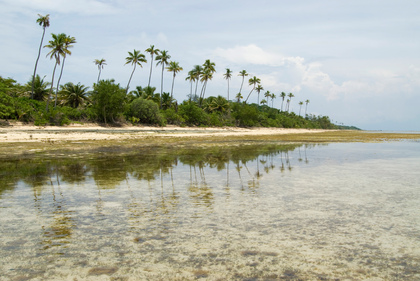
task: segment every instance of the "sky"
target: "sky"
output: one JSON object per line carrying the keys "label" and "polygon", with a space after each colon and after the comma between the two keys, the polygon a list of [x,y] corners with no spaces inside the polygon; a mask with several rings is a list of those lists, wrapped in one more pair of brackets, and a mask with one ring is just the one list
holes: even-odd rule
{"label": "sky", "polygon": [[[260,79],[264,90],[261,95],[267,90],[277,95],[273,106],[281,108],[280,92],[294,93],[290,108],[298,115],[300,110],[299,102],[309,100],[307,114],[327,116],[335,123],[355,126],[367,130],[420,130],[420,0],[301,0],[297,1],[281,0],[199,0],[0,0],[0,76],[12,78],[23,85],[31,79],[43,29],[36,22],[38,15],[50,14],[50,25],[47,29],[43,45],[47,45],[52,33],[63,33],[76,38],[77,42],[66,59],[62,82],[80,83],[91,88],[97,79],[98,69],[93,60],[105,58],[106,62],[100,79],[113,79],[125,88],[133,68],[131,64],[125,64],[129,51],[138,50],[145,54],[148,61],[135,71],[129,90],[134,90],[136,86],[148,86],[151,56],[144,51],[152,45],[161,50],[167,50],[172,60],[178,62],[183,69],[175,78],[174,97],[181,103],[190,92],[190,83],[184,79],[195,65],[201,65],[208,59],[215,63],[216,73],[207,86],[206,96],[227,96],[228,85],[223,75],[228,67],[233,73],[229,86],[231,100],[238,93],[242,82],[239,72],[245,69],[249,75],[247,79],[255,76]],[[54,62],[47,57],[48,49],[43,48],[37,72],[47,80],[51,80]],[[161,68],[153,62],[152,85],[160,93]],[[164,92],[171,92],[172,74],[164,70]],[[246,97],[252,88],[245,79],[242,95]],[[253,92],[248,102],[257,102],[257,93]],[[300,111],[305,112],[305,104]]]}

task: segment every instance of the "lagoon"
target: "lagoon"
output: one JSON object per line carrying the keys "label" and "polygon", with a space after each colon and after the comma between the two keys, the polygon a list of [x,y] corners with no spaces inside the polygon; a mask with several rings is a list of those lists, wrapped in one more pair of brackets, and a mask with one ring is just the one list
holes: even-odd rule
{"label": "lagoon", "polygon": [[416,141],[364,143],[301,144],[253,141],[201,147],[159,147],[120,151],[115,148],[99,149],[86,154],[41,155],[2,159],[0,176],[0,280],[297,280],[420,280],[420,143]]}

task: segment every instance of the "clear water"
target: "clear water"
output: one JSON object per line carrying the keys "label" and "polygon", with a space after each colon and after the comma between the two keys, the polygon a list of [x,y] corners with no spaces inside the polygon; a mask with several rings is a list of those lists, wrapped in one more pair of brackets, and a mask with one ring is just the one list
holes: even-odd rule
{"label": "clear water", "polygon": [[420,280],[420,142],[393,142],[372,144],[360,143],[309,145],[286,145],[269,143],[239,144],[221,147],[141,149],[128,153],[110,149],[84,155],[39,156],[31,158],[3,160],[0,165],[0,280],[295,280]]}

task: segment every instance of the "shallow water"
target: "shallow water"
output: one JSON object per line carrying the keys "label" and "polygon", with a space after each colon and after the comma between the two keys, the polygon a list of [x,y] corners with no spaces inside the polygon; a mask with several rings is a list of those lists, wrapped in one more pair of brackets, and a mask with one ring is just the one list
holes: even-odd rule
{"label": "shallow water", "polygon": [[393,142],[389,143],[357,143],[310,145],[263,143],[217,147],[137,150],[129,154],[106,150],[93,154],[4,160],[0,165],[0,280],[287,280],[420,280],[420,142]]}

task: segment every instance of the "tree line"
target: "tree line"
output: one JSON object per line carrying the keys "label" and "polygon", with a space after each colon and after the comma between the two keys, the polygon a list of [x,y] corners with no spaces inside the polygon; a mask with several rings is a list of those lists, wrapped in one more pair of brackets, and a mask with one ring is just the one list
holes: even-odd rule
{"label": "tree line", "polygon": [[[290,106],[294,94],[280,93],[281,105],[280,110],[274,107],[275,94],[267,90],[265,93],[260,79],[255,76],[248,79],[248,85],[252,88],[248,94],[242,92],[245,79],[249,75],[245,69],[238,74],[242,79],[239,91],[231,101],[230,84],[233,73],[228,67],[223,75],[227,82],[227,95],[206,96],[207,85],[216,72],[215,63],[208,59],[201,65],[195,65],[186,78],[190,85],[190,91],[185,100],[179,103],[174,97],[174,87],[176,75],[183,69],[178,62],[171,60],[168,50],[159,50],[152,45],[144,51],[150,55],[150,64],[149,77],[147,86],[136,86],[133,90],[129,91],[132,78],[137,68],[147,63],[146,55],[138,50],[129,51],[125,61],[133,67],[127,85],[123,87],[113,79],[101,80],[101,75],[107,61],[103,58],[92,61],[98,68],[98,77],[91,90],[80,83],[75,84],[71,82],[60,84],[65,62],[76,42],[76,38],[63,33],[53,34],[47,45],[43,45],[46,29],[50,26],[49,15],[39,15],[37,22],[43,30],[33,74],[28,82],[22,85],[10,78],[0,78],[0,119],[14,119],[26,122],[33,122],[37,125],[55,124],[60,125],[83,121],[110,123],[126,122],[159,125],[172,124],[190,126],[266,126],[292,128],[335,128],[327,116],[315,116],[307,113],[309,100],[299,102],[299,114],[292,112]],[[43,47],[49,49],[47,56],[55,62],[50,81],[36,73]],[[160,93],[151,84],[154,62],[161,70]],[[172,74],[172,83],[170,92],[164,92],[163,80],[165,69]],[[257,103],[248,104],[248,100],[253,93],[257,94]],[[301,114],[304,103],[304,114]],[[261,92],[263,96],[260,101]]]}

